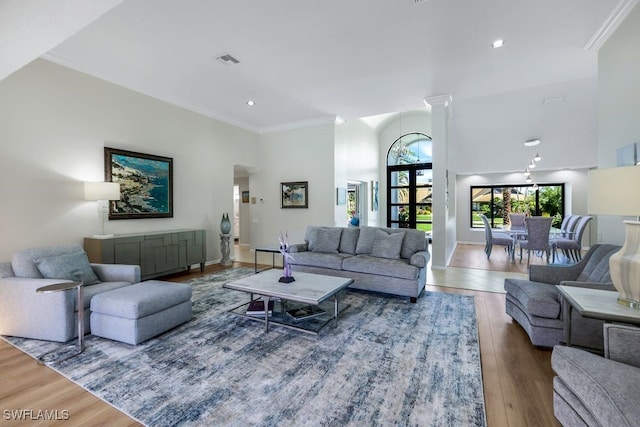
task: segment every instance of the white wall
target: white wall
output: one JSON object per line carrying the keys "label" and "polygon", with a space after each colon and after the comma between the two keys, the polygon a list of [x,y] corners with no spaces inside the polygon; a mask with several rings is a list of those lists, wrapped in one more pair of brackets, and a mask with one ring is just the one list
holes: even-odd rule
{"label": "white wall", "polygon": [[[524,178],[522,173],[511,173],[497,174],[467,175],[457,175],[457,193],[456,197],[457,211],[456,219],[457,225],[457,242],[462,243],[485,243],[484,229],[471,229],[470,224],[471,195],[470,190],[471,186],[494,185],[524,185]],[[565,200],[565,214],[572,214],[587,215],[587,170],[540,171],[535,173],[536,182],[540,184],[565,183],[565,188],[567,200]],[[592,238],[585,234],[582,242],[584,247],[589,247],[592,243]]]}
{"label": "white wall", "polygon": [[25,248],[50,245],[80,243],[99,229],[95,202],[83,201],[83,182],[104,180],[103,146],[108,146],[174,158],[174,217],[169,219],[146,219],[108,221],[105,228],[106,233],[126,233],[185,228],[203,228],[207,230],[207,260],[220,259],[219,224],[223,212],[233,212],[233,164],[258,165],[258,135],[151,98],[129,90],[43,60],[37,60],[0,82],[0,198],[3,204],[0,219],[0,261],[9,260],[13,252]]}
{"label": "white wall", "polygon": [[[333,122],[304,128],[270,133],[261,135],[258,151],[260,166],[259,171],[250,175],[250,195],[257,198],[257,204],[250,204],[251,214],[251,247],[277,244],[280,231],[288,232],[290,243],[303,242],[307,225],[334,225],[335,190],[334,183],[334,149],[335,125]],[[309,209],[281,209],[280,182],[308,181]]]}
{"label": "white wall", "polygon": [[[640,141],[640,54],[640,6],[635,6],[625,20],[598,52],[599,92],[598,125],[598,167],[616,167],[616,150],[628,144]],[[598,216],[597,221],[598,234],[602,236],[605,243],[623,244],[625,235],[622,219],[633,219],[610,216]]]}
{"label": "white wall", "polygon": [[[560,84],[553,84],[517,91],[466,99],[453,98],[453,115],[449,125],[449,168],[457,174],[479,174],[523,170],[537,150],[544,158],[548,169],[559,170],[566,168],[588,168],[596,165],[597,129],[597,83],[595,78],[578,79]],[[523,142],[531,138],[540,138],[542,142],[538,147],[528,148],[523,146]],[[564,101],[544,104],[543,100],[564,97]]]}
{"label": "white wall", "polygon": [[[367,220],[362,222],[362,225],[379,226],[380,207],[376,212],[371,210],[371,181],[380,181],[378,166],[379,162],[378,153],[378,140],[376,132],[360,120],[343,123],[336,126],[335,145],[335,187],[340,188],[347,188],[347,181],[357,181],[366,183],[365,199],[366,211],[361,213],[361,218]],[[335,225],[345,227],[347,223],[346,205],[337,206],[334,199],[334,211]]]}

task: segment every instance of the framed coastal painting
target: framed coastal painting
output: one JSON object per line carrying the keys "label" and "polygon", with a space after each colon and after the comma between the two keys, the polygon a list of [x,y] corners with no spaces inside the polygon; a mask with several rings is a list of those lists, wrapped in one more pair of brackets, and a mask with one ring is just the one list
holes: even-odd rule
{"label": "framed coastal painting", "polygon": [[169,218],[173,217],[173,158],[104,147],[105,167],[105,180],[120,183],[121,197],[119,201],[111,201],[109,208],[109,219]]}
{"label": "framed coastal painting", "polygon": [[281,208],[308,208],[308,182],[281,182]]}
{"label": "framed coastal painting", "polygon": [[242,203],[249,203],[250,198],[250,194],[249,191],[242,191]]}

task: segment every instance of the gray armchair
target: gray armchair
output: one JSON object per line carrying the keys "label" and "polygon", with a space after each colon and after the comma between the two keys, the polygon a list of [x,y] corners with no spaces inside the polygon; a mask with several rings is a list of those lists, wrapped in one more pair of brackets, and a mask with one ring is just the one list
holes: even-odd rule
{"label": "gray armchair", "polygon": [[140,282],[140,267],[136,265],[90,264],[82,247],[78,245],[28,249],[15,253],[11,262],[0,263],[0,335],[4,335],[62,342],[69,341],[77,336],[77,313],[76,292],[72,290],[42,294],[35,292],[38,288],[59,282],[81,281],[85,282],[83,306],[79,309],[85,310],[85,331],[89,332],[89,310],[91,297],[99,293]]}
{"label": "gray armchair", "polygon": [[[609,257],[620,250],[620,246],[603,244],[592,246],[579,263],[571,265],[530,265],[529,280],[511,278],[505,279],[504,287],[506,292],[506,313],[522,326],[535,346],[551,347],[564,341],[563,320],[566,315],[562,310],[560,298],[555,285],[588,287],[596,289],[615,290],[611,281],[609,270]],[[578,345],[602,350],[602,321],[584,318],[574,311],[572,315],[572,342]]]}
{"label": "gray armchair", "polygon": [[551,361],[552,367],[556,374],[553,381],[554,397],[554,415],[563,426],[640,426],[640,407],[637,403],[637,399],[640,394],[640,328],[616,324],[605,324],[603,329],[604,337],[604,358],[586,351],[570,347],[554,346]]}

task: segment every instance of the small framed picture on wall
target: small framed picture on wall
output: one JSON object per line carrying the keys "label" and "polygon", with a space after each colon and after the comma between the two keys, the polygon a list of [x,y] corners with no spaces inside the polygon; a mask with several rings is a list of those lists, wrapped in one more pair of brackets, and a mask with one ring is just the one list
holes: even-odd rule
{"label": "small framed picture on wall", "polygon": [[281,208],[308,208],[308,182],[285,182],[281,183]]}

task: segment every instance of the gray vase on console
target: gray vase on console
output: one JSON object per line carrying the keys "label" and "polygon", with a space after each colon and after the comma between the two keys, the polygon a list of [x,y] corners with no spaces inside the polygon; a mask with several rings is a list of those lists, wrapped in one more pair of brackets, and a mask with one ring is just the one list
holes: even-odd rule
{"label": "gray vase on console", "polygon": [[229,234],[231,230],[231,223],[228,216],[228,213],[224,213],[221,220],[220,225],[220,229],[222,234]]}

